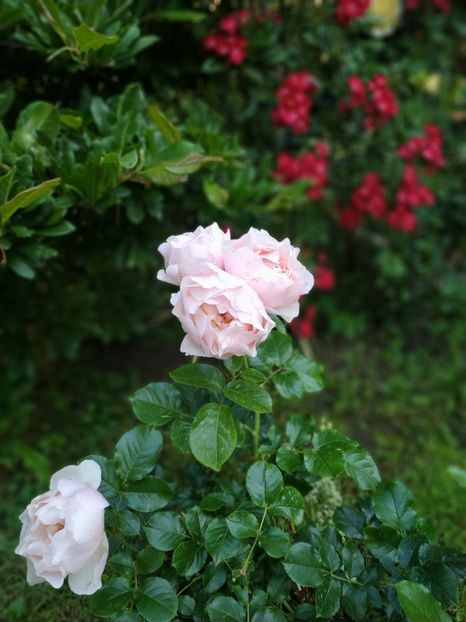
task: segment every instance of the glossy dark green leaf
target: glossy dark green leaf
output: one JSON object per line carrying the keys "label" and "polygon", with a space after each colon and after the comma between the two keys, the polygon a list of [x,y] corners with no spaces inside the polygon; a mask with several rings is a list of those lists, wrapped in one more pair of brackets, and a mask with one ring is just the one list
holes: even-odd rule
{"label": "glossy dark green leaf", "polygon": [[286,622],[287,619],[279,608],[275,607],[266,607],[255,612],[252,618],[252,622]]}
{"label": "glossy dark green leaf", "polygon": [[260,533],[259,544],[270,557],[277,558],[283,557],[287,554],[291,544],[291,538],[288,533],[276,527],[272,527]]}
{"label": "glossy dark green leaf", "polygon": [[366,543],[370,551],[381,563],[389,572],[394,572],[395,565],[398,561],[398,549],[400,538],[396,531],[388,527],[375,528],[373,527],[367,527],[363,530]]}
{"label": "glossy dark green leaf", "polygon": [[214,518],[208,526],[205,533],[205,545],[209,553],[212,557],[216,566],[238,554],[241,544],[240,540],[232,536],[224,518]]}
{"label": "glossy dark green leaf", "polygon": [[215,392],[220,392],[224,390],[225,380],[223,373],[217,368],[211,365],[198,363],[184,365],[178,368],[169,374],[174,381],[179,383],[206,389]]}
{"label": "glossy dark green leaf", "polygon": [[93,614],[102,617],[106,617],[123,609],[129,601],[131,596],[131,586],[128,578],[119,577],[111,579],[104,584],[102,588],[90,597],[90,609]]}
{"label": "glossy dark green leaf", "polygon": [[416,519],[416,513],[412,506],[413,497],[410,491],[400,482],[394,482],[378,490],[375,494],[373,500],[374,511],[377,517],[386,525],[402,533],[412,528]]}
{"label": "glossy dark green leaf", "polygon": [[139,612],[147,622],[168,622],[176,616],[178,608],[178,600],[175,589],[167,580],[157,577],[155,578],[151,577],[143,580],[135,594],[134,601]]}
{"label": "glossy dark green leaf", "polygon": [[140,522],[138,516],[132,512],[127,510],[121,510],[115,513],[115,524],[118,530],[122,533],[127,536],[135,536],[139,535],[140,529]]}
{"label": "glossy dark green leaf", "polygon": [[191,576],[200,570],[205,564],[207,553],[205,549],[193,541],[186,541],[179,544],[174,551],[172,560],[172,564],[179,575],[187,577]]}
{"label": "glossy dark green leaf", "polygon": [[245,620],[246,614],[244,607],[236,600],[234,598],[226,596],[218,596],[209,602],[206,609],[210,622],[242,622]]}
{"label": "glossy dark green leaf", "polygon": [[147,546],[139,552],[136,558],[136,566],[138,574],[152,574],[158,570],[163,564],[165,560],[165,554],[151,546]]}
{"label": "glossy dark green leaf", "polygon": [[144,423],[159,426],[163,425],[168,422],[174,417],[182,413],[182,399],[180,391],[173,384],[163,382],[152,383],[137,391],[130,399],[131,405],[135,416]]}
{"label": "glossy dark green leaf", "polygon": [[348,579],[354,579],[358,577],[364,569],[364,557],[356,545],[349,540],[343,548],[342,553],[343,568]]}
{"label": "glossy dark green leaf", "polygon": [[297,525],[301,523],[304,517],[304,500],[300,492],[296,488],[289,486],[285,486],[281,491],[278,497],[274,503],[270,505],[269,510],[273,516],[286,518],[295,525]]}
{"label": "glossy dark green leaf", "polygon": [[256,462],[248,470],[246,478],[246,486],[249,494],[253,502],[260,507],[264,507],[273,503],[276,501],[283,487],[283,478],[279,469],[274,465],[263,462]]}
{"label": "glossy dark green leaf", "polygon": [[326,445],[316,449],[308,449],[304,450],[304,464],[307,470],[314,476],[329,477],[334,477],[343,471],[345,465],[342,451],[339,447],[332,445]]}
{"label": "glossy dark green leaf", "polygon": [[297,584],[304,587],[318,587],[324,581],[325,575],[324,570],[322,567],[320,557],[310,544],[306,543],[297,543],[291,547],[283,564],[284,569],[290,578]]}
{"label": "glossy dark green leaf", "polygon": [[317,617],[320,618],[329,619],[336,615],[340,607],[340,602],[342,583],[336,579],[331,577],[326,577],[317,590],[315,604]]}
{"label": "glossy dark green leaf", "polygon": [[200,463],[216,471],[220,470],[222,466],[232,454],[236,446],[237,440],[237,431],[229,408],[218,404],[211,403],[205,405],[197,414],[193,422],[190,435],[190,446],[193,454]]}
{"label": "glossy dark green leaf", "polygon": [[367,596],[365,588],[358,585],[348,584],[344,584],[342,591],[342,605],[345,611],[351,618],[357,622],[365,619],[367,611]]}
{"label": "glossy dark green leaf", "polygon": [[163,443],[161,433],[146,426],[139,426],[124,434],[118,442],[116,447],[115,456],[115,463],[118,474],[124,479],[134,481],[141,479],[153,470],[155,466],[157,458]]}
{"label": "glossy dark green leaf", "polygon": [[272,399],[269,393],[263,387],[259,386],[253,382],[240,378],[228,384],[225,389],[225,394],[230,400],[246,409],[260,413],[271,412],[272,408]]}
{"label": "glossy dark green leaf", "polygon": [[350,538],[359,539],[363,538],[363,530],[366,520],[362,512],[354,508],[343,506],[336,508],[334,515],[334,521],[335,525],[339,530]]}
{"label": "glossy dark green leaf", "polygon": [[301,447],[310,444],[315,430],[315,419],[309,415],[294,415],[287,420],[286,427],[286,434],[291,447]]}
{"label": "glossy dark green leaf", "polygon": [[161,551],[169,551],[175,549],[186,537],[186,531],[179,515],[174,512],[156,512],[150,519],[144,529],[147,539],[152,546]]}
{"label": "glossy dark green leaf", "polygon": [[284,369],[273,377],[273,381],[277,390],[281,396],[287,399],[299,399],[306,393],[310,393],[319,391],[323,388],[322,367],[299,352],[294,352],[291,358],[287,360]]}
{"label": "glossy dark green leaf", "polygon": [[250,359],[251,365],[266,373],[271,371],[273,367],[283,367],[293,354],[293,350],[291,337],[287,334],[281,333],[277,330],[273,330],[265,342],[260,345],[257,351],[257,357]]}
{"label": "glossy dark green leaf", "polygon": [[283,471],[289,474],[294,473],[292,472],[301,467],[302,463],[302,454],[289,446],[290,445],[283,445],[277,451],[275,460],[279,468]]}
{"label": "glossy dark green leaf", "polygon": [[400,604],[410,622],[451,622],[450,616],[446,613],[435,599],[432,594],[425,586],[409,581],[402,581],[394,585],[396,590]]}
{"label": "glossy dark green leaf", "polygon": [[381,478],[377,467],[371,456],[361,447],[356,446],[348,448],[343,451],[344,463],[346,472],[353,478],[361,489],[366,490],[371,490],[380,484]]}
{"label": "glossy dark green leaf", "polygon": [[223,565],[217,566],[213,563],[209,563],[206,567],[203,573],[202,580],[203,588],[206,593],[210,594],[214,593],[220,589],[225,583],[227,579],[227,568]]}
{"label": "glossy dark green leaf", "polygon": [[257,533],[259,525],[258,520],[253,514],[245,510],[237,510],[226,517],[226,522],[229,530],[232,535],[237,538],[246,538],[255,537]]}
{"label": "glossy dark green leaf", "polygon": [[163,480],[158,478],[149,476],[141,480],[129,484],[125,490],[124,498],[129,507],[139,512],[151,512],[165,507],[172,497],[173,492],[169,485]]}

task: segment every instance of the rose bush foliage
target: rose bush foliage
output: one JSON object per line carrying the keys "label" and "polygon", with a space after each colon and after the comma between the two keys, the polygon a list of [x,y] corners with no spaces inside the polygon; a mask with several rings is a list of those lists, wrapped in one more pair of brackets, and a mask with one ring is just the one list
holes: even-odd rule
{"label": "rose bush foliage", "polygon": [[[221,266],[232,242],[228,235],[220,236],[216,225],[171,238],[171,250],[181,245],[185,269],[175,296],[173,314],[179,317],[178,298],[185,298],[185,289],[195,288],[180,320],[192,343],[181,347],[189,355],[193,343],[202,344],[201,355],[224,359],[222,367],[193,361],[171,372],[172,382],[154,382],[136,392],[130,400],[135,417],[142,423],[122,436],[111,459],[95,456],[60,471],[51,478],[51,490],[33,500],[21,518],[24,524],[17,552],[28,559],[28,583],[44,580],[59,588],[68,574],[71,589],[79,594],[93,594],[90,611],[107,619],[156,621],[178,619],[221,621],[339,619],[340,613],[351,620],[410,620],[414,622],[447,622],[459,608],[459,590],[466,573],[466,556],[437,545],[432,524],[417,516],[410,491],[399,481],[383,484],[377,467],[367,450],[328,425],[318,425],[311,415],[290,415],[282,402],[281,416],[274,416],[277,400],[294,400],[322,388],[322,368],[293,347],[292,340],[278,317],[271,321],[259,296],[267,296],[269,282],[261,277],[265,268],[274,270],[275,307],[288,302],[290,266],[302,274],[297,282],[306,287],[313,281],[296,259],[296,248],[281,266],[269,247],[290,249],[289,240],[280,243],[261,230],[239,240],[241,249],[252,251],[253,259],[245,281],[210,262],[213,256]],[[240,307],[247,288],[246,300],[257,298],[269,326],[258,341],[249,311]],[[173,447],[185,464],[170,477],[163,460],[164,437]],[[350,477],[359,494],[358,503],[342,504],[344,477]],[[167,245],[160,246],[166,269],[159,274],[164,280],[172,262],[178,270],[180,254],[167,254]],[[106,531],[111,541],[111,553],[102,590],[97,591],[108,550],[107,538],[103,530],[103,511],[106,506]],[[244,351],[252,356],[232,356],[247,334],[256,341]],[[229,298],[233,278],[235,294]],[[226,342],[230,349],[218,350]]]}
{"label": "rose bush foliage", "polygon": [[[416,514],[411,493],[401,482],[382,483],[378,469],[365,448],[328,426],[319,426],[311,415],[273,416],[277,402],[322,388],[321,368],[293,348],[290,336],[276,328],[254,358],[228,358],[221,367],[204,364],[187,364],[171,372],[172,382],[151,383],[134,394],[130,404],[140,424],[120,438],[113,457],[90,456],[102,469],[101,493],[111,505],[106,511],[106,529],[110,542],[110,554],[102,589],[91,598],[91,609],[96,615],[115,620],[261,620],[355,620],[411,620],[415,622],[453,621],[466,568],[465,556],[438,544],[432,524]],[[184,467],[172,479],[161,457],[163,443],[176,447]],[[354,489],[348,504],[332,491],[315,503],[312,492],[331,480],[339,491]],[[326,518],[317,525],[314,518],[318,509]]]}

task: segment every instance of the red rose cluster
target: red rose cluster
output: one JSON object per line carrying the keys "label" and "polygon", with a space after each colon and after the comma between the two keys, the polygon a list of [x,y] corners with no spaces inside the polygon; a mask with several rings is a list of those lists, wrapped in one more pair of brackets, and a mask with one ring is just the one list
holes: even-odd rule
{"label": "red rose cluster", "polygon": [[219,24],[221,32],[215,32],[206,36],[203,43],[204,50],[210,54],[225,58],[230,64],[239,65],[243,63],[247,57],[248,41],[246,37],[241,34],[241,29],[251,21],[255,21],[261,23],[268,19],[272,19],[277,23],[280,19],[277,13],[270,11],[263,11],[256,13],[246,9],[245,9],[226,15],[220,20]]}
{"label": "red rose cluster", "polygon": [[335,276],[334,272],[328,265],[328,258],[326,253],[320,252],[318,256],[318,262],[314,269],[313,273],[314,277],[314,284],[315,288],[320,290],[327,291],[334,289],[335,285]]}
{"label": "red rose cluster", "polygon": [[344,228],[352,230],[357,228],[365,215],[369,215],[375,218],[381,218],[386,214],[387,208],[384,189],[380,176],[377,173],[369,172],[364,177],[362,182],[358,188],[352,193],[350,206],[340,211],[340,223]]}
{"label": "red rose cluster", "polygon": [[427,186],[419,182],[413,164],[405,164],[404,170],[400,185],[396,194],[395,206],[393,210],[389,212],[384,193],[384,189],[379,175],[375,173],[366,174],[361,185],[352,193],[350,206],[340,211],[340,223],[345,229],[355,230],[360,224],[365,215],[369,215],[375,218],[386,218],[388,225],[393,228],[409,233],[413,232],[417,226],[417,217],[413,210],[428,205],[434,205],[435,197]]}
{"label": "red rose cluster", "polygon": [[433,205],[435,202],[435,198],[430,189],[426,185],[419,183],[414,166],[410,164],[405,164],[403,175],[396,197],[395,209],[389,214],[387,219],[390,227],[399,229],[407,233],[414,231],[417,226],[417,217],[413,210],[427,205]]}
{"label": "red rose cluster", "polygon": [[[432,0],[432,3],[435,8],[446,14],[450,14],[452,7],[452,0]],[[405,0],[405,8],[408,12],[416,9],[421,5],[421,0]]]}
{"label": "red rose cluster", "polygon": [[440,129],[434,125],[431,124],[424,127],[424,135],[412,137],[398,149],[398,153],[406,162],[412,162],[414,158],[418,156],[422,158],[426,164],[426,172],[431,173],[435,173],[445,165],[445,161],[442,148],[443,138]]}
{"label": "red rose cluster", "polygon": [[371,129],[385,125],[391,118],[397,115],[399,110],[397,101],[393,92],[390,88],[387,80],[385,76],[381,74],[377,74],[365,84],[363,80],[357,76],[353,75],[348,78],[348,85],[350,93],[347,101],[340,102],[339,107],[342,111],[351,110],[357,108],[362,108],[365,113],[364,124],[366,128]]}
{"label": "red rose cluster", "polygon": [[312,100],[310,94],[318,88],[315,79],[309,71],[291,72],[281,83],[276,92],[276,96],[278,100],[278,105],[272,112],[272,121],[277,126],[289,126],[295,134],[301,134],[307,131],[309,127],[310,117],[312,105]]}
{"label": "red rose cluster", "polygon": [[225,16],[220,23],[220,27],[224,32],[216,33],[212,33],[206,36],[203,43],[204,50],[208,53],[227,59],[232,65],[239,65],[243,63],[247,56],[247,51],[248,43],[247,39],[238,32],[239,27],[245,24],[249,19],[249,11],[244,10],[236,13]]}
{"label": "red rose cluster", "polygon": [[336,9],[336,18],[339,24],[345,27],[349,26],[351,22],[365,14],[368,9],[370,4],[370,0],[339,0]]}
{"label": "red rose cluster", "polygon": [[315,332],[314,324],[317,311],[315,306],[312,305],[307,307],[307,308],[303,315],[294,319],[290,324],[290,328],[295,338],[300,339],[309,339],[313,337]]}
{"label": "red rose cluster", "polygon": [[307,195],[311,200],[316,200],[322,197],[323,189],[328,182],[328,148],[325,143],[317,142],[314,152],[307,152],[298,156],[293,156],[286,152],[280,152],[277,159],[277,168],[272,175],[284,184],[303,179],[308,179],[313,182],[312,186],[307,190]]}

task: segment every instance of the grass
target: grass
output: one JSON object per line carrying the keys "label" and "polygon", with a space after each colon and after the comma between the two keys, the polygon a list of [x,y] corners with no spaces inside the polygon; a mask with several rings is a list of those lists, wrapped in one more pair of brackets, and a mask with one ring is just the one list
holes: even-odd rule
{"label": "grass", "polygon": [[[466,441],[465,392],[460,386],[465,374],[461,334],[451,331],[447,341],[407,350],[398,340],[380,336],[352,342],[333,339],[318,340],[314,345],[316,358],[324,363],[327,369],[326,391],[309,397],[299,408],[318,416],[325,416],[372,451],[379,464],[383,477],[401,479],[413,489],[418,512],[436,519],[441,541],[466,551],[466,514],[464,510],[464,493],[446,471],[452,465],[466,467],[463,449]],[[166,377],[166,372],[182,361],[175,347],[154,342],[134,343],[128,345],[89,348],[76,362],[57,365],[46,372],[33,395],[32,409],[24,408],[23,420],[16,427],[20,433],[3,452],[0,515],[3,532],[0,541],[0,572],[3,580],[0,595],[0,620],[28,622],[94,622],[84,598],[75,597],[67,588],[57,591],[45,584],[30,588],[25,583],[25,562],[12,553],[19,534],[18,515],[33,496],[46,489],[49,473],[90,453],[109,454],[120,434],[134,425],[127,397],[137,388],[150,381]],[[16,451],[26,446],[27,452]]]}

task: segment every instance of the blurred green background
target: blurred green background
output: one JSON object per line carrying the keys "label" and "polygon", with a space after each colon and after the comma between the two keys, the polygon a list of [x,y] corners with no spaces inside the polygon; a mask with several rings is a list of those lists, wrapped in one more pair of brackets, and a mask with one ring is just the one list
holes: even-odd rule
{"label": "blurred green background", "polygon": [[[344,27],[335,18],[337,2],[181,2],[57,0],[26,3],[4,0],[0,1],[0,377],[1,569],[0,620],[91,620],[85,603],[64,590],[58,594],[47,586],[27,588],[23,561],[11,553],[20,531],[17,516],[32,497],[45,489],[51,472],[88,454],[109,452],[117,438],[131,425],[128,396],[146,382],[162,378],[183,359],[178,350],[182,333],[170,316],[168,288],[154,280],[161,261],[154,250],[167,236],[217,221],[238,237],[253,224],[302,247],[302,260],[314,271],[323,252],[336,280],[331,290],[315,288],[302,305],[317,308],[312,337],[299,340],[326,368],[326,390],[294,405],[295,410],[326,418],[373,452],[385,479],[400,478],[413,489],[418,511],[435,519],[440,541],[466,551],[466,509],[464,489],[449,467],[466,468],[465,262],[466,50],[466,10],[462,3],[411,2],[412,11],[398,2],[370,2],[370,10]],[[435,204],[415,211],[419,226],[412,233],[393,229],[383,220],[367,217],[355,231],[342,228],[339,216],[368,171],[379,174],[390,209],[396,203],[404,166],[396,149],[434,123],[441,131],[446,164],[433,175],[418,167],[418,176],[434,195]],[[360,109],[342,113],[338,103],[348,98],[348,78],[354,74],[366,82],[381,73],[385,75],[400,107],[397,115],[375,131],[365,130]],[[302,135],[272,124],[277,88],[291,71],[310,71],[317,81],[308,128]],[[322,196],[310,200],[305,193],[317,176],[284,185],[275,174],[278,155],[314,153],[320,141],[329,148]],[[221,18],[245,7],[254,14],[239,35],[247,41],[247,57],[236,65],[203,49],[207,35],[222,32]],[[386,37],[373,36],[381,23]]]}

